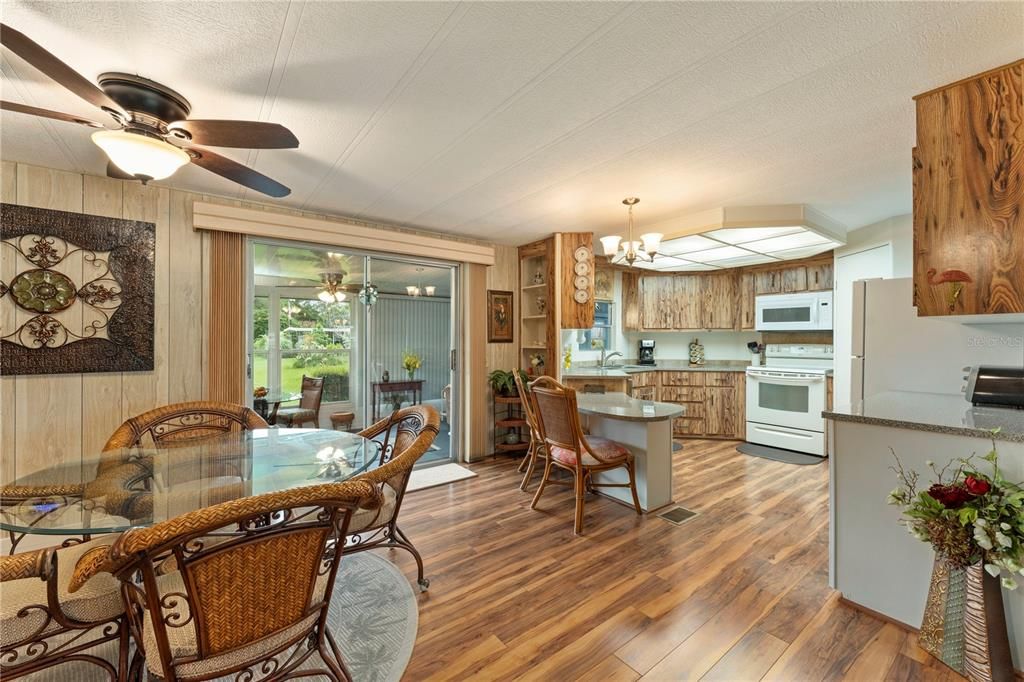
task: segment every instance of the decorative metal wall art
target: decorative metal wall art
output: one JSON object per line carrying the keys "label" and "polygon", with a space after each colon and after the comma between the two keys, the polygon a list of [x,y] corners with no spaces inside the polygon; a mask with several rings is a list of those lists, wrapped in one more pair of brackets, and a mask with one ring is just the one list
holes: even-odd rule
{"label": "decorative metal wall art", "polygon": [[155,224],[8,204],[0,204],[0,373],[7,375],[53,374],[136,371],[151,371],[154,365]]}

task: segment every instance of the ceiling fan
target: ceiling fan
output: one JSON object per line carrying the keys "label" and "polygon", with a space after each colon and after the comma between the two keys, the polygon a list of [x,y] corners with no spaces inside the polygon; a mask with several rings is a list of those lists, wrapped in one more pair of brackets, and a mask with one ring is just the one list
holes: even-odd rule
{"label": "ceiling fan", "polygon": [[280,124],[254,121],[188,119],[191,106],[184,97],[164,85],[135,75],[114,72],[101,74],[97,79],[98,87],[28,37],[4,24],[0,24],[0,44],[62,86],[109,115],[117,127],[112,129],[101,123],[68,114],[7,101],[0,101],[0,109],[88,126],[98,129],[91,138],[108,155],[107,176],[123,179],[137,179],[144,182],[168,177],[186,164],[191,163],[244,186],[273,197],[285,197],[291,192],[289,188],[246,166],[194,144],[236,148],[277,149],[297,148],[299,144],[293,133]]}

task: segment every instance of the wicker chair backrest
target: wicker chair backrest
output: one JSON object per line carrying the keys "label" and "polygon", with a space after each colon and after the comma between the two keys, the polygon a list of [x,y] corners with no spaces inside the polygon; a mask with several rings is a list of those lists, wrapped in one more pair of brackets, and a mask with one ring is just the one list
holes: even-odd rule
{"label": "wicker chair backrest", "polygon": [[[76,567],[70,586],[73,592],[97,572],[108,571],[120,577],[128,602],[147,610],[158,651],[147,651],[147,656],[158,656],[166,678],[175,679],[175,669],[185,664],[194,668],[198,662],[232,653],[231,671],[247,669],[310,637],[324,623],[350,517],[356,508],[379,505],[380,499],[374,487],[364,482],[349,481],[283,491],[230,501],[154,525],[125,532],[109,549],[85,554]],[[162,592],[157,576],[170,561],[181,574],[182,591]],[[195,653],[175,654],[170,642],[181,637],[175,631],[186,626],[194,628]],[[257,641],[268,642],[254,658],[242,658],[243,648]],[[129,622],[136,635],[141,635],[142,624],[129,608]]]}
{"label": "wicker chair backrest", "polygon": [[156,446],[165,447],[193,443],[198,440],[222,436],[227,433],[268,427],[266,421],[250,408],[237,404],[208,401],[192,401],[159,407],[126,420],[110,437],[104,447],[105,451],[124,448]]}
{"label": "wicker chair backrest", "polygon": [[583,436],[577,409],[576,391],[561,384],[549,377],[544,376],[530,383],[531,393],[536,409],[538,425],[544,441],[547,445],[565,448],[579,453],[580,442]]}
{"label": "wicker chair backrest", "polygon": [[427,452],[439,432],[440,418],[436,409],[426,405],[415,405],[400,410],[360,432],[361,436],[375,441],[380,447],[380,466],[356,477],[356,480],[368,482],[376,486],[387,485],[395,491],[397,502],[392,514],[382,516],[376,521],[380,526],[388,523],[398,512],[412,469],[421,456]]}

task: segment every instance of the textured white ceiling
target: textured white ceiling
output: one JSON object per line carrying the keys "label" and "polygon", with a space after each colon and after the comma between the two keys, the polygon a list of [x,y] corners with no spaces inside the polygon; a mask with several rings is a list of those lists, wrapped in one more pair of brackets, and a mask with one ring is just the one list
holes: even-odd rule
{"label": "textured white ceiling", "polygon": [[[395,2],[30,2],[3,0],[2,20],[29,35],[89,78],[110,70],[131,71],[164,83],[191,99],[195,118],[247,118],[280,122],[296,132],[302,147],[294,151],[219,150],[292,187],[285,205],[517,244],[563,229],[620,233],[625,216],[620,200],[639,195],[638,226],[721,205],[805,203],[851,228],[911,210],[910,153],[914,137],[914,94],[1023,56],[1024,3],[864,2],[467,3]],[[0,153],[3,158],[96,174],[103,173],[106,158],[89,140],[86,128],[3,112]],[[4,51],[0,84],[2,98],[91,117],[95,111]],[[191,166],[165,182],[171,186],[243,198],[265,199]]]}

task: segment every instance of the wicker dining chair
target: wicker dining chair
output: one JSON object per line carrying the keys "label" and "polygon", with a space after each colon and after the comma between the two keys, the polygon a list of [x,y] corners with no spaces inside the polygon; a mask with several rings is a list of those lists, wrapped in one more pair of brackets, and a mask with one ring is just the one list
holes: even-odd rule
{"label": "wicker dining chair", "polygon": [[411,472],[418,459],[428,450],[439,432],[440,417],[435,409],[425,405],[414,405],[400,410],[362,431],[358,434],[372,440],[379,450],[377,468],[357,476],[354,480],[367,481],[374,485],[381,495],[382,503],[377,509],[361,509],[354,514],[345,552],[351,553],[376,548],[402,548],[410,552],[416,561],[418,572],[417,581],[422,591],[429,589],[429,581],[424,575],[424,566],[421,555],[398,525],[398,518]]}
{"label": "wicker dining chair", "polygon": [[323,395],[324,377],[311,377],[303,375],[302,380],[300,401],[298,407],[291,407],[279,408],[276,415],[276,423],[287,427],[300,427],[306,423],[312,423],[314,428],[319,428],[319,412]]}
{"label": "wicker dining chair", "polygon": [[[630,487],[636,514],[642,514],[636,489],[634,457],[625,446],[608,439],[584,434],[580,423],[575,390],[567,387],[548,377],[544,376],[530,383],[540,434],[549,454],[546,460],[543,478],[531,504],[535,510],[548,482],[562,483],[550,480],[552,467],[556,466],[572,474],[576,505],[575,514],[574,533],[579,536],[582,532],[585,494],[587,490],[602,487]],[[628,473],[628,483],[596,483],[592,475],[611,470],[624,467]]]}
{"label": "wicker dining chair", "polygon": [[161,406],[128,419],[110,436],[103,451],[134,447],[158,447],[190,444],[198,440],[217,437],[233,432],[268,428],[267,422],[252,409],[238,404],[209,401],[192,401]]}
{"label": "wicker dining chair", "polygon": [[45,548],[0,558],[0,679],[15,679],[61,665],[64,679],[74,679],[86,672],[80,669],[76,676],[70,669],[77,667],[99,667],[112,681],[127,679],[129,640],[119,582],[109,574],[96,575],[74,594],[69,593],[70,580],[78,559],[86,553],[112,544],[116,536],[108,536],[59,548]]}
{"label": "wicker dining chair", "polygon": [[[153,525],[124,532],[111,546],[86,552],[75,567],[70,586],[72,594],[91,577],[106,572],[119,578],[129,627],[150,674],[165,680],[208,679],[228,674],[237,679],[283,679],[320,674],[334,681],[352,680],[327,623],[329,605],[353,510],[374,508],[381,502],[375,486],[363,481],[349,481],[309,486],[225,502]],[[160,570],[171,559],[177,570]]]}
{"label": "wicker dining chair", "polygon": [[518,371],[513,371],[513,377],[520,397],[523,414],[526,420],[530,436],[529,448],[526,455],[520,463],[518,470],[522,472],[525,467],[526,471],[519,489],[526,491],[535,471],[537,460],[540,458],[546,460],[547,456],[547,450],[538,426],[535,406],[529,390],[522,379]]}

